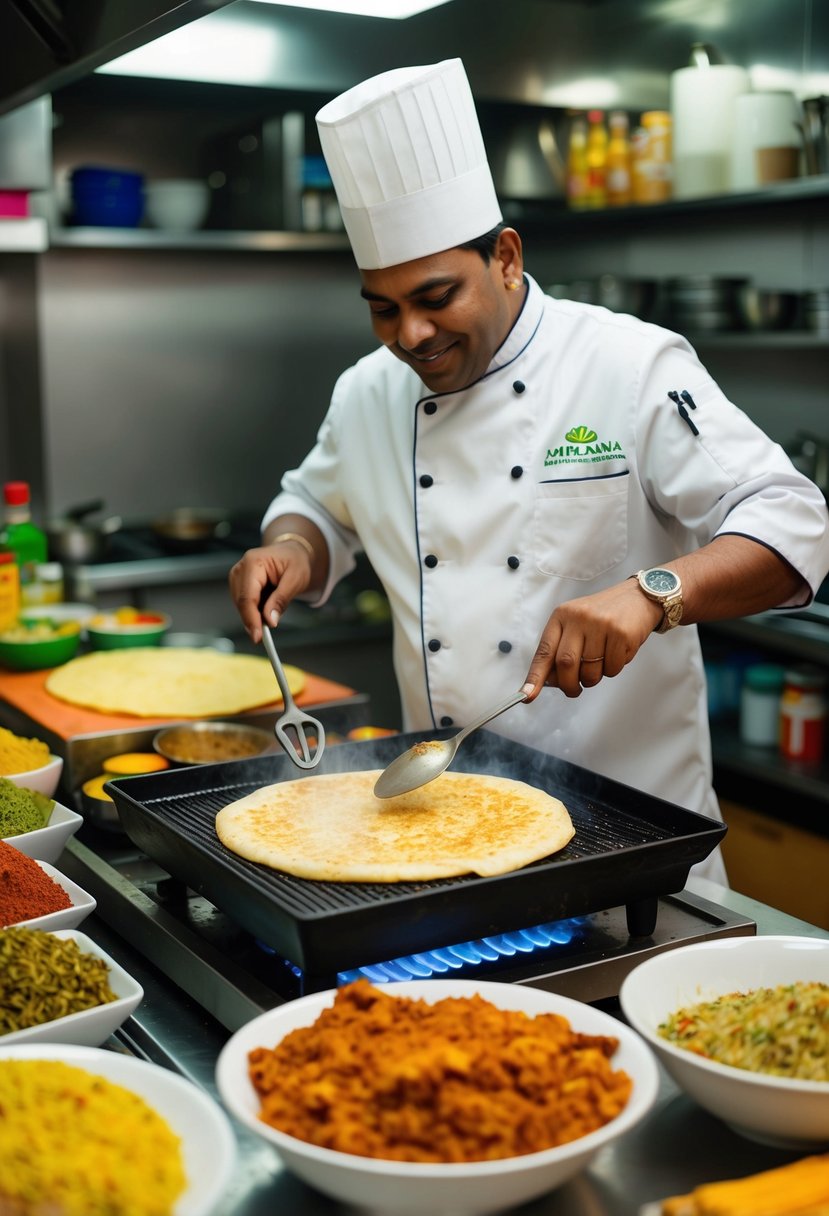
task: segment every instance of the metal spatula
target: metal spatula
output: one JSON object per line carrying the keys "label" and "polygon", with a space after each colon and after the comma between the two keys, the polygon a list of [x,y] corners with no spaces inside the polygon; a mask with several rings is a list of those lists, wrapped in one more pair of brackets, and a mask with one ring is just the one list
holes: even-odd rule
{"label": "metal spatula", "polygon": [[[299,767],[305,769],[315,768],[322,758],[325,746],[325,731],[322,723],[296,706],[269,628],[263,625],[263,642],[281,691],[285,709],[274,725],[274,733],[291,760]],[[312,747],[306,732],[309,728],[314,731],[315,741]]]}

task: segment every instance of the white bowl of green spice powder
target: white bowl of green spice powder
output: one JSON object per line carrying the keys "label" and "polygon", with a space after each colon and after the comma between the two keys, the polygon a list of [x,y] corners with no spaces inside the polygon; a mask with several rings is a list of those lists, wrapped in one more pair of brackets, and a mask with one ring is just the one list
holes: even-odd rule
{"label": "white bowl of green spice powder", "polygon": [[69,838],[78,830],[83,821],[83,816],[37,792],[19,787],[6,778],[0,778],[0,838],[31,858],[56,864]]}

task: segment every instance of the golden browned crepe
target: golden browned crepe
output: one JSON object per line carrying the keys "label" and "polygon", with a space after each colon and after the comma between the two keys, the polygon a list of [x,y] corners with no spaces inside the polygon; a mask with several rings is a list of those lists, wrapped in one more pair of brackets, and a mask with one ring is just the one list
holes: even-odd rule
{"label": "golden browned crepe", "polygon": [[300,877],[324,881],[365,882],[423,881],[469,873],[487,876],[509,872],[563,849],[575,832],[569,815],[562,802],[532,786],[512,779],[448,771],[421,788],[393,798],[377,799],[372,790],[381,770],[313,776],[267,786],[223,808],[216,816],[216,831],[224,846],[242,857]]}
{"label": "golden browned crepe", "polygon": [[[59,699],[101,712],[130,714],[148,718],[168,717],[203,718],[237,713],[283,700],[269,660],[260,657],[225,653],[208,648],[142,647],[138,648],[94,652],[70,661],[50,674],[46,682],[47,691]],[[304,672],[287,665],[285,670],[292,693],[297,695],[305,685]]]}

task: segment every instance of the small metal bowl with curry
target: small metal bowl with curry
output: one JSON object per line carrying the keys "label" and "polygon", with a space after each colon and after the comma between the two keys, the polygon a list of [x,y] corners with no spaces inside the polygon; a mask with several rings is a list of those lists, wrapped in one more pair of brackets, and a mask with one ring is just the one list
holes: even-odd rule
{"label": "small metal bowl with curry", "polygon": [[159,754],[177,765],[196,765],[233,761],[260,755],[277,749],[273,734],[254,726],[232,722],[200,721],[166,727],[154,737],[153,747]]}

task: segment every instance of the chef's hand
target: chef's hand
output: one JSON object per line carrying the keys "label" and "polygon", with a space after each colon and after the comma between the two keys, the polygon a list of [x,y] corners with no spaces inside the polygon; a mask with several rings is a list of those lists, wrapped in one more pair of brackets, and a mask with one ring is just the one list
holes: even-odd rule
{"label": "chef's hand", "polygon": [[327,579],[328,563],[327,546],[321,532],[308,520],[287,516],[272,523],[266,531],[264,546],[249,550],[231,569],[229,575],[230,592],[249,637],[256,645],[262,640],[262,623],[275,627],[291,600],[308,590],[322,590]]}
{"label": "chef's hand", "polygon": [[557,607],[549,619],[529,668],[524,688],[528,702],[534,700],[545,684],[560,688],[568,697],[578,697],[585,688],[595,687],[604,677],[614,677],[632,660],[642,645],[663,619],[662,607],[646,597],[632,578],[600,592],[571,600]]}

